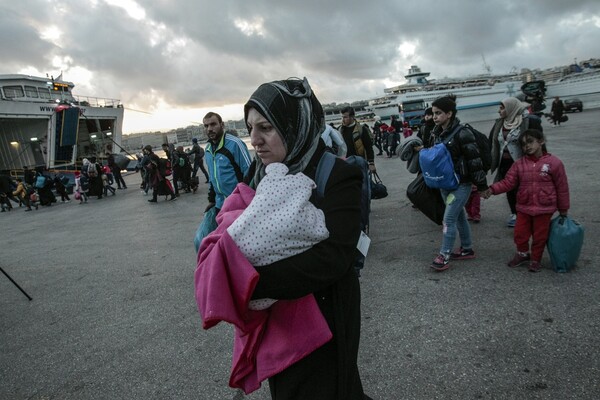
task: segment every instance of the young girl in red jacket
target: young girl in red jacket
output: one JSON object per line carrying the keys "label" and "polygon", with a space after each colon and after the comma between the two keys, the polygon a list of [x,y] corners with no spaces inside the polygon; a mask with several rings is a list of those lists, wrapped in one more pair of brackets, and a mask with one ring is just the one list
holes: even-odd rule
{"label": "young girl in red jacket", "polygon": [[[556,157],[547,152],[543,133],[537,130],[525,130],[518,139],[522,147],[524,156],[513,164],[504,179],[492,185],[484,194],[484,198],[489,198],[492,194],[497,195],[517,188],[517,218],[514,233],[514,241],[518,250],[512,260],[508,262],[508,267],[516,267],[528,262],[529,271],[537,272],[543,267],[540,263],[549,234],[551,217],[557,209],[561,216],[567,216],[570,204],[567,176],[563,163]],[[531,250],[529,243],[532,237]]]}

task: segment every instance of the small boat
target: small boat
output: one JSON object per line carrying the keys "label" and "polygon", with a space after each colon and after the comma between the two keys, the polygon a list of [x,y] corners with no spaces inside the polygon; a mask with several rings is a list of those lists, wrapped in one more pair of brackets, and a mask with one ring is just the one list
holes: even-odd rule
{"label": "small boat", "polygon": [[80,163],[82,159],[94,156],[101,160],[111,154],[120,152],[124,109],[119,100],[103,98],[72,95],[73,83],[62,79],[62,73],[57,79],[18,74],[0,74],[0,171],[19,171],[23,166],[34,167],[45,167],[51,169],[67,169]]}

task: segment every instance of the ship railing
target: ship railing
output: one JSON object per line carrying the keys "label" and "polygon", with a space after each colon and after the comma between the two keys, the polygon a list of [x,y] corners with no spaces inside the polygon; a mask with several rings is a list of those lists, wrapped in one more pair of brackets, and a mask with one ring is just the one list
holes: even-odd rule
{"label": "ship railing", "polygon": [[76,100],[78,105],[85,106],[95,107],[118,108],[123,107],[119,99],[103,98],[87,96],[74,96]]}

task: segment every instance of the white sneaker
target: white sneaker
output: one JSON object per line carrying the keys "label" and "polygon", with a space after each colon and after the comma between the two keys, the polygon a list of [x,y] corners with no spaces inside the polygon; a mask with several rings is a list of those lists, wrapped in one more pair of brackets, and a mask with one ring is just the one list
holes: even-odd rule
{"label": "white sneaker", "polygon": [[514,228],[514,227],[516,223],[516,214],[511,214],[509,218],[506,223],[507,227]]}

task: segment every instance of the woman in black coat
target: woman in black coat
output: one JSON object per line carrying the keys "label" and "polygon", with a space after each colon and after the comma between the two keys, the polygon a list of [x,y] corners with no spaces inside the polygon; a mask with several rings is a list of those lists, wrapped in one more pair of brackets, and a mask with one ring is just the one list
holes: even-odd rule
{"label": "woman in black coat", "polygon": [[84,164],[82,169],[82,173],[86,172],[89,179],[89,196],[97,196],[98,199],[101,199],[104,190],[101,175],[102,177],[102,171],[100,165],[98,165],[96,157],[91,157],[88,164]]}
{"label": "woman in black coat", "polygon": [[[295,364],[269,379],[270,390],[273,399],[324,399],[364,400],[364,396],[357,365],[360,330],[360,291],[358,279],[353,267],[357,242],[360,235],[360,203],[362,176],[359,169],[337,159],[326,186],[323,200],[312,202],[324,212],[329,238],[300,254],[257,268],[260,277],[252,298],[296,299],[313,293],[333,335],[332,340]],[[324,128],[323,110],[306,80],[290,79],[260,85],[245,106],[245,117],[256,156],[250,171],[251,185],[257,187],[264,176],[266,165],[272,162],[281,162],[288,166],[290,175],[301,172],[314,180],[317,166],[326,149],[320,135]]]}
{"label": "woman in black coat", "polygon": [[[306,399],[323,400],[359,400],[368,399],[363,392],[357,364],[360,333],[360,290],[358,278],[353,266],[357,253],[356,247],[361,231],[361,209],[362,171],[340,159],[336,159],[324,186],[324,191],[318,198],[314,192],[310,200],[316,207],[322,210],[329,236],[306,250],[268,264],[254,267],[259,277],[251,293],[252,299],[293,300],[314,297],[308,301],[319,306],[317,312],[321,313],[333,337],[328,342],[316,344],[289,363],[278,353],[267,361],[257,357],[256,362],[265,362],[269,365],[255,365],[256,370],[272,370],[273,374],[266,374],[260,379],[268,378],[272,398],[278,400]],[[302,173],[314,180],[319,162],[327,150],[321,136],[325,128],[323,110],[306,79],[291,79],[263,84],[252,95],[244,107],[245,119],[256,154],[245,181],[251,188],[260,189],[268,165],[272,163],[284,163],[291,175]],[[278,330],[278,343],[286,342],[291,346],[293,334]],[[220,246],[201,246],[198,260],[207,259],[211,251]],[[219,285],[216,279],[211,281],[203,280],[203,285],[214,285],[204,289],[204,293]],[[200,263],[196,272],[197,279],[208,266]],[[244,304],[235,308],[244,310]],[[287,321],[286,315],[277,315]],[[197,298],[204,294],[196,292]],[[286,243],[291,248],[295,243]]]}

